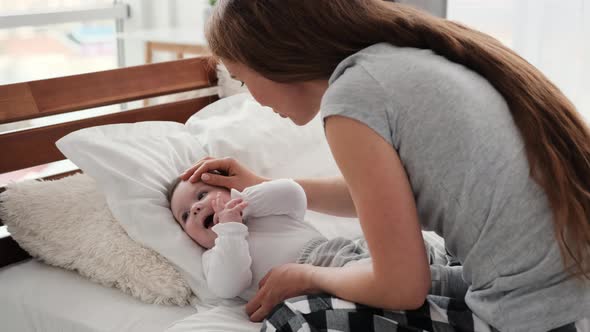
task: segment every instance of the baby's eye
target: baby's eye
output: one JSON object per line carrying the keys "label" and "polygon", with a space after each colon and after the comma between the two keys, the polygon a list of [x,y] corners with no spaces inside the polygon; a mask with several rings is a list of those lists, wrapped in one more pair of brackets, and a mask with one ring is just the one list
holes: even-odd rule
{"label": "baby's eye", "polygon": [[185,222],[188,217],[188,212],[184,212],[181,216],[182,221]]}
{"label": "baby's eye", "polygon": [[207,194],[207,192],[201,192],[197,195],[197,199],[200,200],[204,198]]}
{"label": "baby's eye", "polygon": [[243,81],[240,81],[241,85],[242,88],[245,84]]}

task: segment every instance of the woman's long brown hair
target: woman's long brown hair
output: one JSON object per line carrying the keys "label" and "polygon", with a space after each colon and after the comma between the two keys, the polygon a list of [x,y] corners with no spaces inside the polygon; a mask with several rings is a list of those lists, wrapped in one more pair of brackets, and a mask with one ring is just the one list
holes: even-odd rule
{"label": "woman's long brown hair", "polygon": [[452,61],[461,64],[485,77],[502,95],[508,104],[514,121],[523,137],[532,177],[545,191],[553,212],[554,229],[566,270],[572,275],[582,279],[590,279],[590,134],[572,104],[557,87],[533,66],[492,37],[457,23],[435,17],[403,5],[376,0],[220,0],[209,22],[206,34],[212,52],[219,57],[244,64],[269,79],[279,82],[293,82],[328,78],[343,59],[373,44],[387,42],[397,46],[430,49]]}

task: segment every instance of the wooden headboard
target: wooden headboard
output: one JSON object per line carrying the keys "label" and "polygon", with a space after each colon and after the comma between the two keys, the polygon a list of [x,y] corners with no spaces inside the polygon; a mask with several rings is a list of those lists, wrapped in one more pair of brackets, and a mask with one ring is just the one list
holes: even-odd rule
{"label": "wooden headboard", "polygon": [[[84,110],[100,106],[113,105],[160,96],[215,87],[217,82],[214,66],[209,57],[201,57],[70,76],[5,85],[0,85],[0,124],[32,119],[58,114]],[[116,123],[128,123],[142,121],[174,121],[184,123],[192,114],[219,98],[214,94],[209,96],[198,97],[137,108],[104,115],[28,129],[0,133],[0,174],[23,169],[65,159],[64,155],[55,147],[55,142],[69,133],[83,128]],[[30,257],[11,237],[2,237],[0,241],[0,267],[20,261]],[[50,175],[43,179],[55,179],[72,174],[72,172]],[[0,186],[0,192],[6,190]]]}

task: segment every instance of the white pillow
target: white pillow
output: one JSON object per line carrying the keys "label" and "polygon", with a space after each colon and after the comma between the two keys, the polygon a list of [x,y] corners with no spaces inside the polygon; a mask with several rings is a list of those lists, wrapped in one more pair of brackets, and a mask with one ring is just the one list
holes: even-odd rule
{"label": "white pillow", "polygon": [[291,120],[282,118],[267,107],[262,107],[250,94],[242,93],[218,101],[208,106],[192,116],[186,123],[188,129],[202,144],[204,148],[211,156],[220,157],[233,157],[261,175],[276,178],[319,177],[340,174],[325,138],[320,115],[316,116],[311,122],[304,126],[297,126]]}
{"label": "white pillow", "polygon": [[189,302],[191,291],[185,280],[163,257],[131,240],[109,211],[104,196],[96,187],[95,181],[87,175],[78,174],[55,181],[27,181],[9,184],[6,191],[1,194],[0,217],[7,226],[8,230],[19,245],[34,257],[38,258],[48,264],[75,271],[89,279],[107,286],[115,287],[145,302],[154,303],[184,305]]}
{"label": "white pillow", "polygon": [[201,265],[202,248],[195,244],[176,224],[170,211],[166,196],[167,187],[174,178],[193,163],[206,155],[218,157],[232,156],[238,159],[259,174],[275,178],[282,177],[324,176],[337,174],[338,170],[330,154],[319,118],[314,119],[309,125],[299,127],[257,103],[250,94],[239,94],[212,103],[194,115],[184,124],[169,122],[146,122],[101,126],[79,130],[64,137],[56,143],[61,152],[86,173],[95,179],[107,198],[107,202],[114,216],[133,239],[160,253],[177,266],[186,278],[194,293],[202,300],[207,302],[217,300],[207,288]]}
{"label": "white pillow", "polygon": [[203,249],[192,241],[176,223],[170,211],[166,195],[168,186],[181,172],[206,154],[199,142],[186,129],[183,123],[159,121],[99,126],[76,131],[67,135],[55,143],[63,154],[95,180],[105,196],[110,210],[132,239],[158,252],[175,265],[185,278],[195,294],[204,300],[215,298],[207,289],[202,270],[201,259]]}

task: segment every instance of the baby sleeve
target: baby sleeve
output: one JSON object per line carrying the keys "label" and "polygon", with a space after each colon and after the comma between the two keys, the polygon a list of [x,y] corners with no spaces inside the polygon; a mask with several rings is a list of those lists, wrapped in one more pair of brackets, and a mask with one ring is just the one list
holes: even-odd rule
{"label": "baby sleeve", "polygon": [[232,298],[238,296],[250,286],[252,281],[251,265],[252,261],[249,251],[249,246],[247,241],[248,229],[244,224],[236,222],[229,222],[215,225],[212,229],[218,236],[215,241],[215,246],[203,254],[203,268],[209,289],[216,295],[221,298]]}
{"label": "baby sleeve", "polygon": [[307,207],[307,199],[303,188],[297,183],[290,179],[279,179],[261,183],[247,188],[242,192],[232,189],[232,198],[241,198],[249,204],[244,210],[244,218],[253,217],[258,217],[272,215],[288,215],[298,220],[302,220],[305,215]]}

